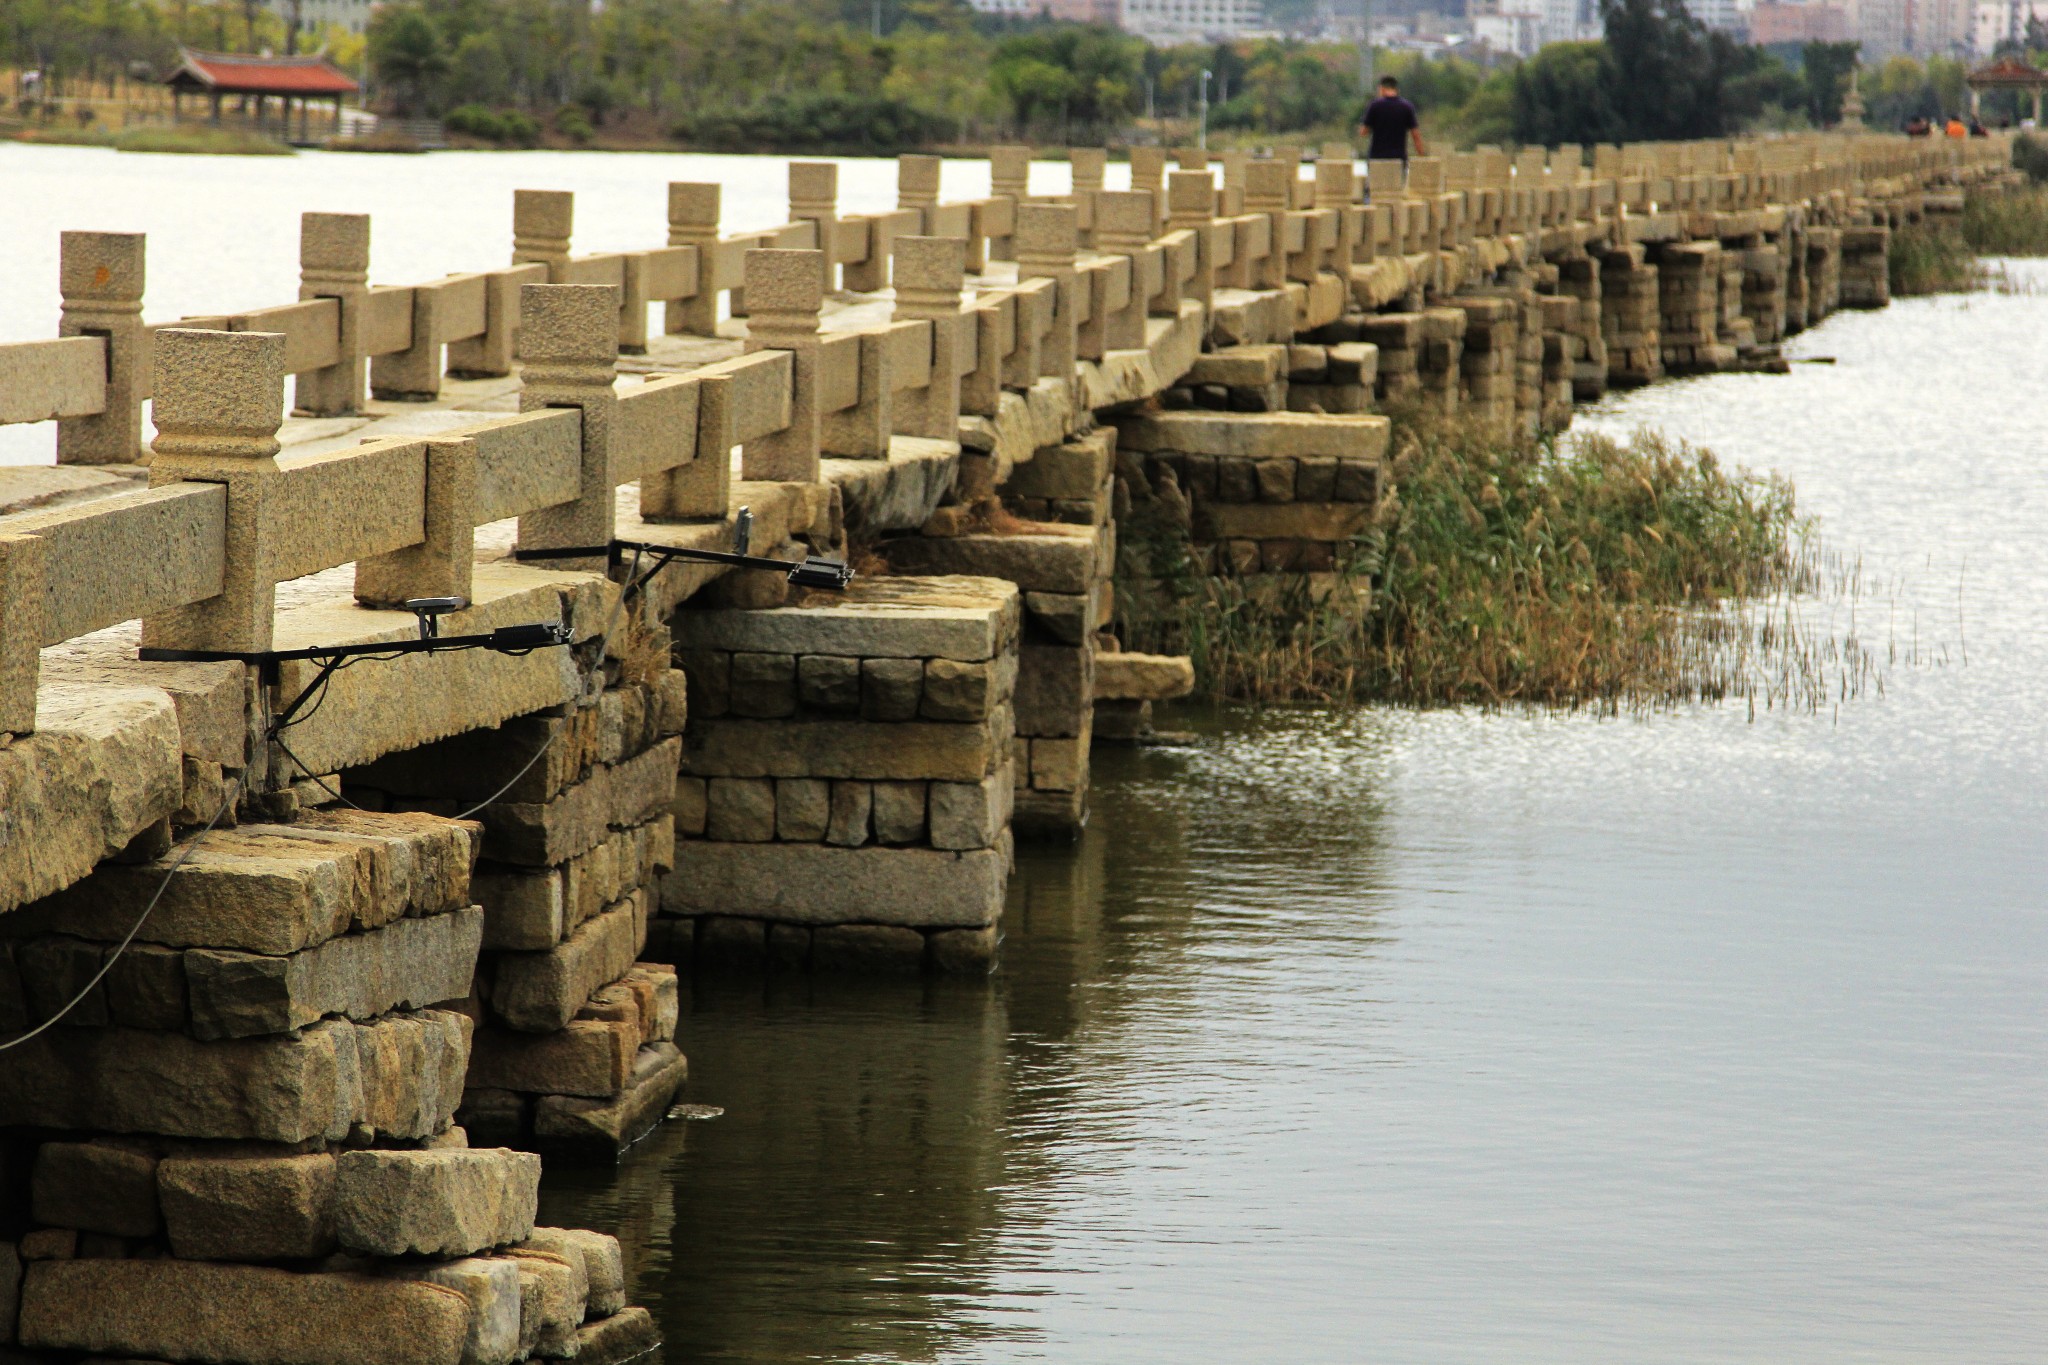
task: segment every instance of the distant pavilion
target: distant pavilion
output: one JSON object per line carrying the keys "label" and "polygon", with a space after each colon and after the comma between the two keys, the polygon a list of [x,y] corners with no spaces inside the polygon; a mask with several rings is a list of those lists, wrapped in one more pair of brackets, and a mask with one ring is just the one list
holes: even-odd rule
{"label": "distant pavilion", "polygon": [[2041,125],[2043,113],[2043,90],[2048,87],[2048,75],[2017,57],[2008,55],[1967,74],[1966,83],[1971,92],[1971,110],[1973,118],[1979,115],[1980,98],[1983,91],[2007,89],[2030,93],[2033,101],[2033,117],[2037,127]]}
{"label": "distant pavilion", "polygon": [[[223,99],[240,96],[242,109],[259,131],[272,128],[291,140],[293,104],[297,103],[298,123],[296,141],[309,141],[309,107],[315,102],[332,102],[334,131],[339,131],[342,101],[359,92],[359,84],[321,54],[282,57],[213,53],[181,48],[181,62],[164,82],[173,93],[174,118],[182,118],[182,99],[189,93],[210,100],[210,122],[221,123]],[[278,100],[278,118],[273,126],[266,118],[266,105],[272,99]]]}

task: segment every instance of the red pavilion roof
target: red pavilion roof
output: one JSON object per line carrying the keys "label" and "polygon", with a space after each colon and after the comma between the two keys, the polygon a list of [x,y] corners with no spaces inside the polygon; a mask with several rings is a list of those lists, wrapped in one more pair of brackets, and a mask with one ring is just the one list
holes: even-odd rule
{"label": "red pavilion roof", "polygon": [[2005,56],[1986,66],[1967,73],[1966,84],[1978,87],[2004,86],[2035,87],[2048,84],[2048,74],[2013,56]]}
{"label": "red pavilion roof", "polygon": [[324,55],[266,57],[202,52],[184,49],[181,63],[165,83],[200,88],[220,93],[304,96],[330,96],[356,94],[359,84],[327,60]]}

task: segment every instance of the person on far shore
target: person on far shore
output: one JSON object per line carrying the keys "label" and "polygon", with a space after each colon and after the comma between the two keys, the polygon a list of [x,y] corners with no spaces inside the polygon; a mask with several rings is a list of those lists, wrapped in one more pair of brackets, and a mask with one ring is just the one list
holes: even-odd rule
{"label": "person on far shore", "polygon": [[1408,161],[1410,141],[1417,156],[1427,155],[1419,129],[1419,114],[1412,103],[1399,95],[1398,79],[1385,75],[1378,82],[1378,97],[1369,104],[1361,122],[1360,133],[1369,139],[1368,159]]}

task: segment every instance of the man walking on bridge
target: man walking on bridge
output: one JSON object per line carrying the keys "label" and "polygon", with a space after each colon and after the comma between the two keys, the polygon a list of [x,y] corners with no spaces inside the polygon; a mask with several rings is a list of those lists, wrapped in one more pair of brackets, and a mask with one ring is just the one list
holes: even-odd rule
{"label": "man walking on bridge", "polygon": [[1369,138],[1368,158],[1372,160],[1399,159],[1406,163],[1411,139],[1416,156],[1427,155],[1419,130],[1419,116],[1415,106],[1399,94],[1397,79],[1390,75],[1381,78],[1378,84],[1379,96],[1368,105],[1361,124],[1361,133]]}

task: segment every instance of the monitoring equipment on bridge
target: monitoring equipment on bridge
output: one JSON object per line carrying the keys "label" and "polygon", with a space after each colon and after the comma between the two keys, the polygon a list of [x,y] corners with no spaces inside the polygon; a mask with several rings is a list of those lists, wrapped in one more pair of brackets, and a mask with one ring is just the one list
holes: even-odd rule
{"label": "monitoring equipment on bridge", "polygon": [[280,679],[280,665],[285,661],[306,660],[320,664],[313,680],[276,715],[271,730],[273,737],[294,723],[301,709],[321,694],[335,673],[358,662],[394,659],[414,654],[452,652],[481,649],[519,657],[539,648],[571,644],[571,629],[559,623],[537,623],[503,626],[487,633],[441,636],[439,616],[468,607],[469,603],[458,596],[410,599],[404,604],[418,619],[420,634],[417,639],[314,646],[288,650],[254,651],[216,651],[143,647],[138,653],[140,660],[172,662],[239,662],[258,666],[264,683],[274,686]]}
{"label": "monitoring equipment on bridge", "polygon": [[625,594],[634,595],[661,570],[678,561],[705,562],[740,568],[783,572],[792,586],[844,591],[854,577],[854,570],[843,561],[814,556],[792,561],[748,554],[753,518],[749,508],[741,507],[735,519],[733,547],[730,551],[705,550],[618,539],[605,546],[514,550],[515,560],[532,561],[605,556],[612,565],[649,559],[655,562],[627,583]]}

